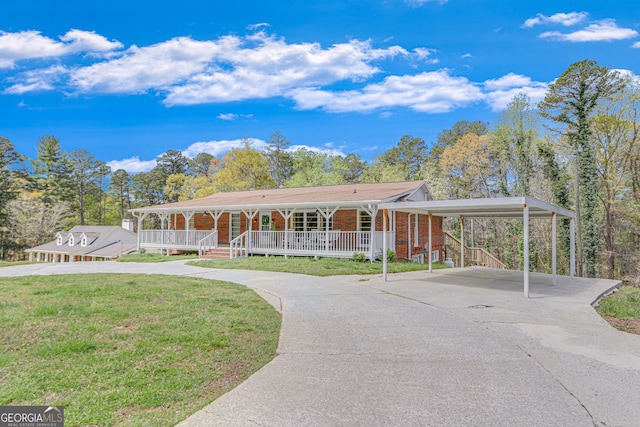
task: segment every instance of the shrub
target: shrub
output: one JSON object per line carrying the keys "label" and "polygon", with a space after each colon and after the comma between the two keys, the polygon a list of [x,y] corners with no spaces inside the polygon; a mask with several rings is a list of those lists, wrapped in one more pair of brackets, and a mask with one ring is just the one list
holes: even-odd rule
{"label": "shrub", "polygon": [[366,260],[366,256],[364,253],[358,252],[354,252],[352,258],[353,261],[358,262],[365,262]]}

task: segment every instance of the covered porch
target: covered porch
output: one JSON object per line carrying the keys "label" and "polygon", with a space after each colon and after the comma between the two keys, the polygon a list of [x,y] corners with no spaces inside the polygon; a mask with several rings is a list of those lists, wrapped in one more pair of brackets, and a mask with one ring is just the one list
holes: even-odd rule
{"label": "covered porch", "polygon": [[[324,206],[262,206],[258,208],[231,207],[223,209],[185,209],[175,210],[165,209],[154,211],[134,212],[138,221],[138,244],[140,249],[153,250],[169,253],[177,251],[198,252],[201,257],[214,251],[220,255],[226,249],[230,258],[253,255],[306,256],[351,258],[354,253],[362,253],[367,259],[374,260],[382,254],[383,234],[377,206],[370,204],[343,204]],[[395,249],[395,226],[386,232],[389,248]]]}

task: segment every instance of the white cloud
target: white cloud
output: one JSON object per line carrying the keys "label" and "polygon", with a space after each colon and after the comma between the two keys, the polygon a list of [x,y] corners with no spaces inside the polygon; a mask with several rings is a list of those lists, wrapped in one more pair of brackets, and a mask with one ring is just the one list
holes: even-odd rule
{"label": "white cloud", "polygon": [[521,93],[526,94],[534,105],[540,102],[544,97],[548,88],[548,83],[542,82],[535,82],[526,76],[510,73],[497,79],[488,80],[484,82],[485,96],[485,100],[494,111],[501,111],[510,103],[515,96]]}
{"label": "white cloud", "polygon": [[461,58],[465,59],[468,58],[472,58],[473,56],[472,54],[468,53],[461,55]]}
{"label": "white cloud", "polygon": [[633,43],[631,47],[634,48],[640,48],[640,42],[637,42]]}
{"label": "white cloud", "polygon": [[133,46],[117,58],[73,70],[71,76],[71,84],[81,92],[122,93],[141,93],[153,88],[161,90],[184,81],[191,76],[205,70],[210,61],[227,50],[237,49],[238,43],[237,37],[224,37],[214,42],[210,41],[201,42],[184,37],[178,37],[165,42],[141,48]]}
{"label": "white cloud", "polygon": [[337,148],[332,148],[331,146],[327,147],[325,143],[325,148],[321,148],[313,146],[305,145],[294,145],[290,146],[287,150],[289,152],[294,152],[300,150],[305,150],[318,153],[322,153],[333,156],[340,156],[345,157],[346,155],[343,150],[343,147]]}
{"label": "white cloud", "polygon": [[430,57],[438,51],[434,49],[422,48],[415,48],[414,50],[413,48],[414,55],[420,60],[425,60],[426,63],[435,64],[439,63],[439,59]]}
{"label": "white cloud", "polygon": [[587,18],[588,14],[587,12],[574,12],[567,13],[557,13],[550,16],[546,16],[542,14],[538,14],[533,18],[527,19],[522,26],[524,28],[529,28],[536,25],[555,24],[560,24],[564,26],[571,26],[579,23],[583,21]]}
{"label": "white cloud", "polygon": [[111,51],[119,48],[123,45],[117,41],[111,42],[102,36],[92,32],[73,29],[60,38],[62,42],[43,36],[40,32],[31,30],[12,33],[0,31],[0,68],[13,68],[16,61],[31,59],[58,57],[75,53],[85,52],[94,53]]}
{"label": "white cloud", "polygon": [[435,2],[442,4],[446,3],[449,0],[405,0],[405,3],[412,7],[420,7],[426,3]]}
{"label": "white cloud", "polygon": [[[22,94],[28,92],[54,90],[57,82],[66,75],[67,71],[64,67],[57,65],[44,69],[38,69],[27,71],[21,74],[19,78],[19,82],[12,85],[5,90],[4,93],[11,94]],[[17,79],[8,79],[8,81],[14,81]]]}
{"label": "white cloud", "polygon": [[247,29],[252,31],[259,30],[264,28],[271,27],[271,25],[265,22],[261,22],[263,23],[252,24],[247,26]]}
{"label": "white cloud", "polygon": [[248,119],[253,118],[253,114],[244,114],[226,113],[222,113],[217,116],[218,119],[226,121],[234,121],[239,119],[246,118]]}
{"label": "white cloud", "polygon": [[539,38],[547,38],[560,41],[579,42],[607,41],[629,39],[637,36],[638,32],[631,29],[618,27],[614,19],[605,19],[591,24],[583,29],[570,33],[563,33],[556,31],[551,31],[540,34]]}
{"label": "white cloud", "polygon": [[136,156],[121,160],[113,160],[106,163],[111,168],[112,172],[121,169],[126,171],[130,174],[134,174],[151,171],[156,165],[156,160],[145,161],[141,161],[138,156]]}
{"label": "white cloud", "polygon": [[[189,158],[192,158],[203,152],[208,153],[219,158],[229,151],[235,148],[240,148],[244,146],[244,139],[236,139],[232,140],[214,140],[203,142],[196,142],[190,145],[186,149],[182,151],[182,154]],[[251,138],[251,144],[252,148],[260,150],[269,145],[261,139]]]}
{"label": "white cloud", "polygon": [[463,77],[455,77],[450,75],[448,70],[441,70],[433,72],[425,72],[415,75],[393,76],[386,77],[381,83],[367,85],[363,89],[339,92],[331,92],[313,88],[303,88],[292,91],[289,96],[294,99],[299,109],[311,109],[320,108],[330,112],[369,112],[380,108],[397,107],[406,107],[418,112],[439,113],[451,111],[455,108],[462,107],[479,100],[483,97],[481,90],[473,83]]}
{"label": "white cloud", "polygon": [[270,37],[260,33],[245,39],[256,44],[251,48],[243,47],[228,51],[219,59],[230,65],[225,67],[211,66],[202,72],[194,75],[183,85],[174,85],[170,90],[165,102],[168,106],[223,102],[282,96],[294,87],[324,85],[348,79],[355,81],[366,79],[381,71],[370,62],[410,54],[398,45],[383,49],[374,49],[369,41],[353,40],[347,43],[336,44],[326,49],[322,48],[319,43],[286,44],[285,39]]}

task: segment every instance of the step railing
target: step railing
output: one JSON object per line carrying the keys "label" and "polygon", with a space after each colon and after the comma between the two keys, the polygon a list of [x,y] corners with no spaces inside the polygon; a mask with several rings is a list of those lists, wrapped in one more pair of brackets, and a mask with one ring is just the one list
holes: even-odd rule
{"label": "step railing", "polygon": [[[500,269],[506,269],[506,265],[490,253],[483,248],[477,247],[469,247],[465,246],[464,251],[465,265],[472,265]],[[461,251],[461,242],[459,239],[447,232],[444,232],[444,242],[446,257],[452,258],[457,265],[460,265]]]}
{"label": "step railing", "polygon": [[203,238],[199,240],[198,245],[198,254],[200,258],[210,250],[218,247],[218,232],[219,231],[215,230]]}
{"label": "step railing", "polygon": [[230,242],[230,260],[238,257],[247,257],[248,250],[247,245],[248,247],[248,237],[249,233],[250,232],[246,231],[241,234]]}

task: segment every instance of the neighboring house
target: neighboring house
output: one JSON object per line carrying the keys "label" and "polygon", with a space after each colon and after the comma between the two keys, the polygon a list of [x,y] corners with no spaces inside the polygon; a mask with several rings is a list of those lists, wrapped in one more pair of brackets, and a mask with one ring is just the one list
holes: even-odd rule
{"label": "neighboring house", "polygon": [[[232,257],[256,254],[334,257],[351,258],[354,253],[363,253],[368,260],[381,256],[383,243],[383,214],[377,207],[381,203],[433,200],[424,181],[389,183],[365,183],[297,188],[286,188],[219,193],[200,199],[133,209],[131,211],[138,219],[138,243],[140,249],[171,252],[184,251],[197,251],[202,254],[217,248]],[[390,212],[387,226],[389,248],[395,251],[399,259],[425,259],[428,245],[428,215],[397,212]],[[432,260],[441,260],[443,238],[441,217],[432,217]]]}
{"label": "neighboring house", "polygon": [[55,240],[27,250],[30,261],[47,262],[63,262],[109,260],[117,258],[121,255],[137,251],[137,235],[131,231],[133,223],[123,220],[123,227],[115,226],[75,226],[71,230],[58,232]]}

